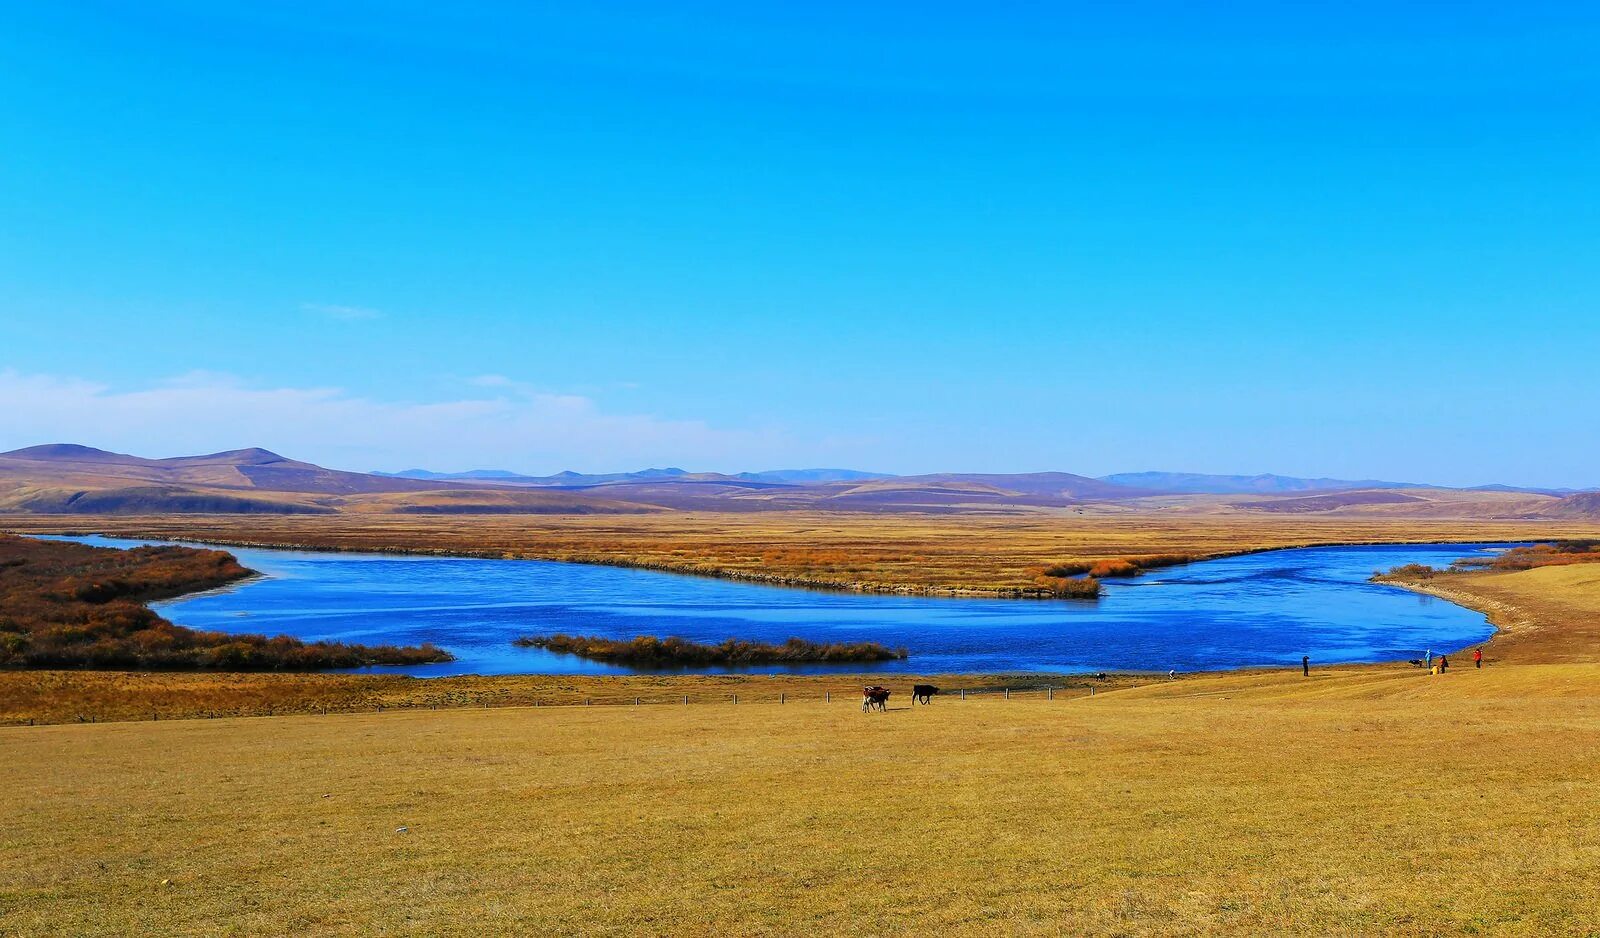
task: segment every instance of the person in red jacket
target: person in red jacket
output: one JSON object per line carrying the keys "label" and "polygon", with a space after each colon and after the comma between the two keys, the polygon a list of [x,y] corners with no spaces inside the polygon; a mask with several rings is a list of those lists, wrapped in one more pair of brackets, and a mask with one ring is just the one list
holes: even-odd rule
{"label": "person in red jacket", "polygon": [[1473,653],[1473,657],[1475,668],[1480,669],[1482,668],[1483,654],[1481,648],[1476,648]]}

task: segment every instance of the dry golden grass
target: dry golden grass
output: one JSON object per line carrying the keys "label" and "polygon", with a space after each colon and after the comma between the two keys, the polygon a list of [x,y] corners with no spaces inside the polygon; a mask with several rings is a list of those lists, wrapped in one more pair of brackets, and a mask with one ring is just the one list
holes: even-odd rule
{"label": "dry golden grass", "polygon": [[[1124,680],[1089,699],[1083,690],[905,706],[907,677],[886,714],[861,714],[855,677],[476,677],[427,680],[347,675],[0,673],[0,718],[76,719],[64,706],[142,722],[0,727],[0,934],[1600,934],[1600,565],[1437,578],[1423,587],[1486,610],[1504,629],[1479,672],[1464,657],[1438,678],[1405,665]],[[895,522],[933,570],[956,570],[962,558],[989,557],[982,577],[1048,552],[1052,561],[1306,541],[1552,537],[1490,526],[1308,528],[1303,518],[1229,530],[1050,518]],[[698,543],[702,552],[779,550],[806,531],[738,518],[699,541],[690,532],[557,525],[575,543]],[[518,538],[558,536],[479,522],[424,527],[430,549],[525,550]],[[270,719],[149,720],[146,711],[300,712]],[[872,526],[817,529],[815,549],[846,552]],[[397,528],[287,531],[301,538],[397,537]],[[1007,679],[934,678],[945,685],[1007,683]]]}
{"label": "dry golden grass", "polygon": [[1076,699],[971,699],[865,716],[849,700],[827,705],[503,709],[0,728],[0,933],[19,935],[232,934],[1215,934],[1591,934],[1600,929],[1600,815],[1592,809],[1600,775],[1600,665],[1539,665],[1455,671],[1438,679],[1407,670],[1204,677]]}
{"label": "dry golden grass", "polygon": [[908,697],[912,682],[930,682],[952,694],[964,689],[983,694],[1014,688],[1018,695],[1035,694],[1046,684],[1065,696],[1128,687],[1153,680],[1150,676],[1112,675],[1105,681],[1066,675],[825,675],[657,675],[605,676],[513,675],[430,678],[364,674],[236,673],[0,670],[0,725],[225,718],[229,717],[524,706],[629,706],[657,704],[687,705],[797,703],[824,700],[858,700],[863,684],[881,683],[893,688],[895,703]]}
{"label": "dry golden grass", "polygon": [[1538,539],[1600,535],[1597,522],[1495,521],[1188,514],[1158,510],[1082,513],[1072,509],[1044,509],[996,514],[913,515],[806,512],[726,513],[681,512],[620,516],[308,516],[4,517],[0,527],[17,533],[79,531],[170,538],[196,538],[220,543],[347,549],[409,550],[619,564],[788,584],[912,592],[1012,594],[1039,590],[1035,580],[1042,567],[1054,563],[1171,554],[1205,557],[1244,551],[1315,544]]}
{"label": "dry golden grass", "polygon": [[1490,645],[1497,654],[1521,662],[1600,662],[1600,563],[1544,567],[1511,573],[1474,573],[1446,575],[1403,583],[1410,588],[1439,596],[1484,612],[1500,630]]}

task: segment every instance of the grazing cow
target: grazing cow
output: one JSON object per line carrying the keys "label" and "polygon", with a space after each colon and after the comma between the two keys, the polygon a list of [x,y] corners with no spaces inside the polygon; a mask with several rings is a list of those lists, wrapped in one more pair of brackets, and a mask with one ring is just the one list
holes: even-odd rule
{"label": "grazing cow", "polygon": [[915,684],[912,691],[913,704],[920,703],[926,705],[931,703],[931,697],[940,693],[939,688],[933,685],[925,684]]}
{"label": "grazing cow", "polygon": [[868,712],[875,707],[881,711],[886,711],[886,703],[891,693],[888,688],[878,685],[864,686],[862,708],[863,712]]}

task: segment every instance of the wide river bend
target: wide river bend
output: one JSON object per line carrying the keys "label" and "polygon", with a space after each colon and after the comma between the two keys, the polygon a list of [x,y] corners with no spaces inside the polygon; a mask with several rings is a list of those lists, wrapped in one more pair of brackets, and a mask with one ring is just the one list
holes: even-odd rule
{"label": "wide river bend", "polygon": [[[780,641],[792,636],[818,641],[876,641],[909,649],[910,659],[882,664],[743,669],[756,672],[984,672],[1187,671],[1298,664],[1303,653],[1319,664],[1396,660],[1452,652],[1483,641],[1494,632],[1483,615],[1439,599],[1366,581],[1373,572],[1413,561],[1443,567],[1458,558],[1509,545],[1457,544],[1324,547],[1264,552],[1158,570],[1131,580],[1108,580],[1099,601],[943,598],[793,589],[653,571],[542,561],[227,548],[263,576],[234,586],[158,604],[156,610],[178,624],[201,629],[272,634],[377,644],[433,642],[458,656],[451,664],[379,669],[428,676],[470,673],[627,673],[631,670],[510,644],[518,635],[561,632],[626,637],[654,633],[710,642],[733,638]],[[148,542],[97,537],[72,538],[85,543],[125,547]]]}

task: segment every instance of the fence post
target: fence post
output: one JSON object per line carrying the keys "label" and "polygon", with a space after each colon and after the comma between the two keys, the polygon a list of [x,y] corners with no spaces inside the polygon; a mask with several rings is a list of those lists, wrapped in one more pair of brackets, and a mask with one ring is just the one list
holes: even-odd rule
{"label": "fence post", "polygon": [[780,704],[786,703],[786,694],[781,692],[780,695]]}
{"label": "fence post", "polygon": [[966,689],[963,687],[960,691],[960,700],[965,701],[966,697]]}
{"label": "fence post", "polygon": [[1047,699],[1053,701],[1053,686],[1047,686]]}
{"label": "fence post", "polygon": [[737,694],[736,693],[732,695],[732,701],[735,706],[738,702]]}
{"label": "fence post", "polygon": [[689,702],[689,699],[687,695],[684,695],[682,699],[683,705],[687,706]]}
{"label": "fence post", "polygon": [[1004,689],[1004,699],[1009,701],[1009,687]]}
{"label": "fence post", "polygon": [[1090,695],[1092,698],[1095,694],[1096,690],[1094,686],[1090,686]]}
{"label": "fence post", "polygon": [[640,702],[640,698],[635,696],[634,701],[634,706],[638,706]]}
{"label": "fence post", "polygon": [[825,691],[825,702],[831,702],[831,691]]}

